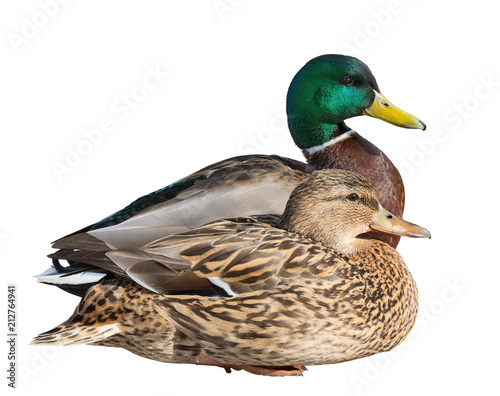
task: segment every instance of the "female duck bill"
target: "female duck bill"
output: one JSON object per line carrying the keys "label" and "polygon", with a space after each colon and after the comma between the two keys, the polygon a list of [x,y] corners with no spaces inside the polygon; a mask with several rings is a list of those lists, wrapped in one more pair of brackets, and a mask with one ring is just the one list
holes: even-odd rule
{"label": "female duck bill", "polygon": [[431,238],[431,234],[427,229],[412,223],[403,220],[390,213],[379,204],[379,210],[376,219],[370,224],[370,228],[381,232],[403,236],[418,238]]}

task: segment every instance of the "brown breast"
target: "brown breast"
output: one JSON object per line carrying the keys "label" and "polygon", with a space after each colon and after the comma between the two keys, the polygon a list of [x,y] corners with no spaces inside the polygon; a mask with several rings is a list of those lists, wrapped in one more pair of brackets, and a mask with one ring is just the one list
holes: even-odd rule
{"label": "brown breast", "polygon": [[[315,169],[341,169],[357,173],[365,177],[373,186],[383,207],[398,217],[402,217],[405,199],[404,186],[400,173],[390,160],[384,153],[371,143],[355,132],[347,138],[332,145],[328,146],[322,150],[310,155],[304,152],[308,163]],[[385,241],[394,248],[399,244],[400,236],[372,232],[364,235],[381,239]]]}

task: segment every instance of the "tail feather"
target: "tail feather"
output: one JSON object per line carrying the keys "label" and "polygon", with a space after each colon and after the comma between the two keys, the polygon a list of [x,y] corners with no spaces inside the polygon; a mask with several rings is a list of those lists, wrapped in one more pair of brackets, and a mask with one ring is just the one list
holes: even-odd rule
{"label": "tail feather", "polygon": [[43,333],[34,338],[30,345],[48,344],[53,345],[59,345],[63,346],[67,345],[86,344],[90,344],[104,340],[120,332],[120,324],[118,323],[106,324],[98,326],[91,326],[72,323],[73,324],[63,324],[53,329]]}
{"label": "tail feather", "polygon": [[63,267],[55,257],[53,260],[53,266],[48,269],[39,275],[35,276],[39,282],[56,286],[69,293],[82,297],[84,296],[88,289],[97,283],[107,275],[96,268],[83,268],[76,263],[71,264],[67,267]]}
{"label": "tail feather", "polygon": [[[35,337],[31,344],[53,344],[60,345],[83,344],[90,344],[102,341],[120,332],[122,320],[117,314],[117,310],[114,304],[117,298],[112,293],[117,290],[115,282],[111,281],[109,285],[103,288],[99,285],[92,287],[84,296],[69,319],[58,326]],[[118,293],[124,293],[121,289]]]}
{"label": "tail feather", "polygon": [[69,263],[69,267],[63,267],[63,272],[68,270],[65,268],[76,269],[90,269],[115,273],[120,276],[126,277],[125,271],[115,264],[107,257],[106,252],[98,252],[83,250],[60,250],[47,256],[52,259],[65,260]]}

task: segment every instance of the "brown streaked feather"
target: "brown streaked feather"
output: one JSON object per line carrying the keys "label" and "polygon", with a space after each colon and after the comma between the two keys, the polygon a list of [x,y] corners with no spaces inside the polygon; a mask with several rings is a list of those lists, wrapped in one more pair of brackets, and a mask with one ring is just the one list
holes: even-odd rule
{"label": "brown streaked feather", "polygon": [[219,278],[231,285],[232,289],[239,292],[263,289],[300,276],[306,271],[309,277],[327,277],[335,273],[335,266],[347,260],[342,254],[298,235],[284,230],[274,228],[253,218],[239,218],[218,221],[199,228],[195,230],[169,236],[140,248],[112,250],[107,252],[77,251],[61,251],[54,253],[51,257],[88,263],[126,278],[133,280],[155,292],[168,294],[172,291],[181,289],[194,291],[200,288],[209,287],[208,278]]}
{"label": "brown streaked feather", "polygon": [[213,294],[214,290],[213,285],[205,278],[201,278],[194,274],[192,270],[186,270],[181,272],[176,276],[165,281],[165,283],[161,283],[158,285],[165,288],[169,292],[182,292],[191,293],[195,292],[198,293],[202,290],[211,290]]}
{"label": "brown streaked feather", "polygon": [[[267,287],[265,283],[275,277],[282,279],[271,281],[275,284],[287,279],[297,278],[306,270],[310,277],[327,277],[335,274],[335,266],[347,260],[345,256],[335,250],[327,248],[310,240],[284,230],[274,228],[253,218],[241,218],[218,221],[204,226],[192,232],[188,232],[164,238],[133,252],[139,258],[154,258],[169,266],[174,260],[179,266],[175,270],[180,271],[182,264],[178,260],[183,258],[194,274],[201,278],[218,278],[230,284],[233,289],[255,290]],[[118,250],[107,255],[113,260],[122,252]],[[155,287],[166,280],[162,280],[149,287]]]}

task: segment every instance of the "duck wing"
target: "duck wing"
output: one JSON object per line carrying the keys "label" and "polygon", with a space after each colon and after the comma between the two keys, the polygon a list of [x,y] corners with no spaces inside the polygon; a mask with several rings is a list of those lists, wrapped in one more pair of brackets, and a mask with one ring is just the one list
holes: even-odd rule
{"label": "duck wing", "polygon": [[[208,285],[207,281],[231,295],[274,288],[282,284],[286,284],[301,276],[326,278],[335,275],[342,266],[348,265],[348,259],[341,253],[323,246],[308,239],[278,228],[252,217],[216,221],[196,229],[165,237],[141,247],[113,250],[106,253],[106,257],[137,283],[157,293],[168,294],[175,290],[193,291],[201,285]],[[189,287],[191,281],[195,286]]]}
{"label": "duck wing", "polygon": [[291,191],[307,176],[305,163],[277,156],[251,155],[236,157],[222,161],[202,169],[166,187],[138,199],[126,207],[101,221],[53,242],[53,248],[67,250],[80,249],[84,250],[101,251],[142,246],[164,236],[193,229],[218,219],[265,214],[282,214]]}

